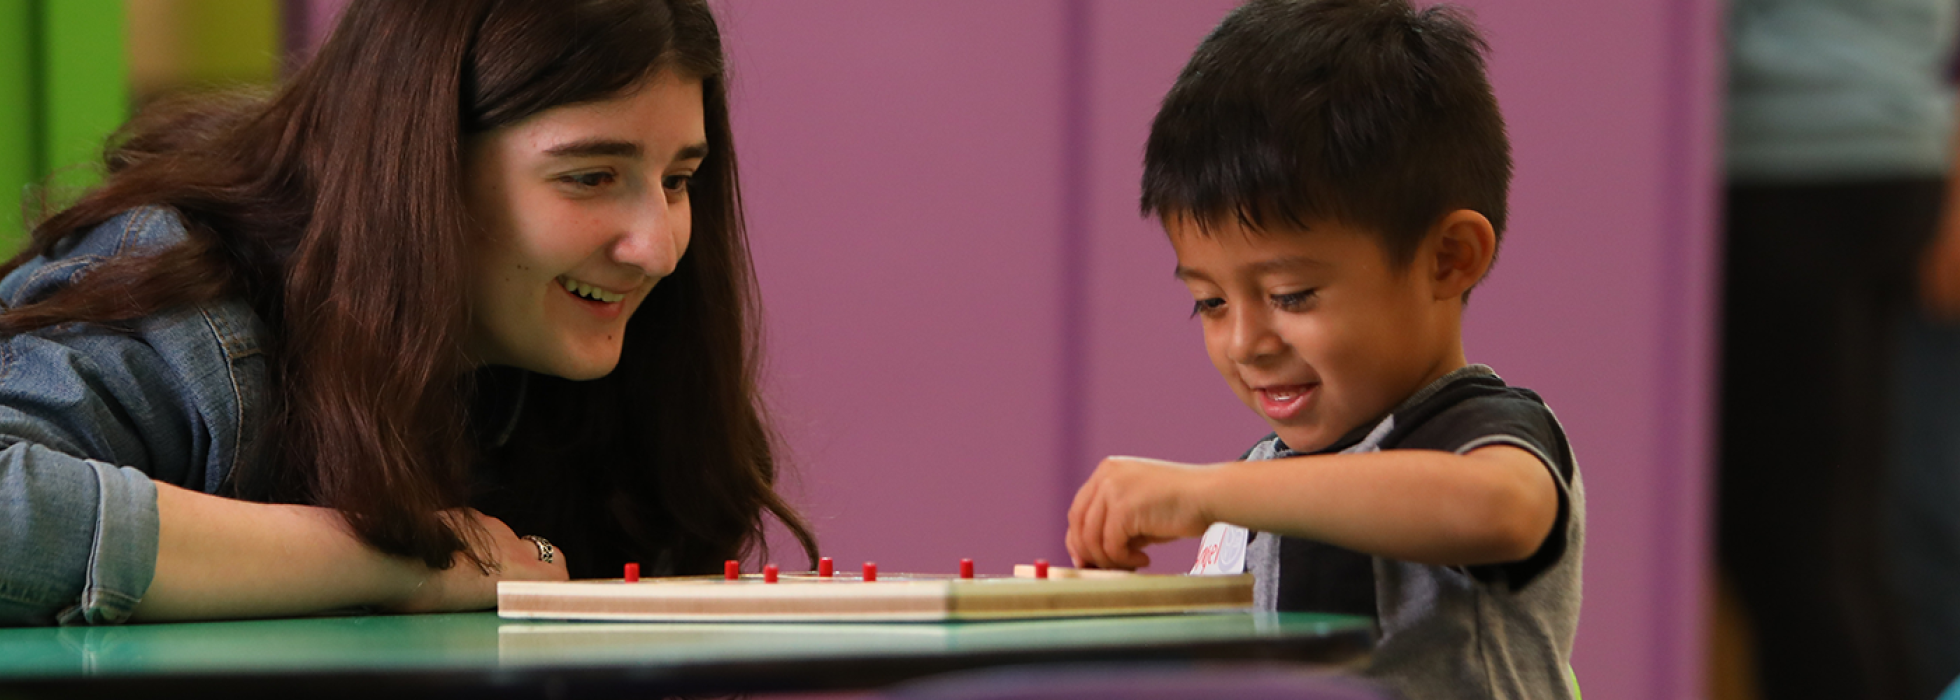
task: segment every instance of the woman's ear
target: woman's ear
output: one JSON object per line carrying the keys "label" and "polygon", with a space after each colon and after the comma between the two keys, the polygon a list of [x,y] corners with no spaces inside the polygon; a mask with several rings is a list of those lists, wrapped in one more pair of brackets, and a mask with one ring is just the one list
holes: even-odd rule
{"label": "woman's ear", "polygon": [[1422,250],[1435,299],[1461,298],[1484,277],[1493,261],[1496,248],[1496,234],[1488,219],[1480,213],[1465,208],[1446,213],[1433,227]]}

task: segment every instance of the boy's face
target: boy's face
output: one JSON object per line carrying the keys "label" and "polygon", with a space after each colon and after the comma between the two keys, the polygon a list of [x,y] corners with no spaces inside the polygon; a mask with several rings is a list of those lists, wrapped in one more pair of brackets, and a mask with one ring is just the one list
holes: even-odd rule
{"label": "boy's face", "polygon": [[1233,220],[1212,226],[1207,236],[1189,217],[1172,217],[1165,223],[1178,260],[1176,276],[1190,288],[1211,362],[1242,401],[1265,419],[1288,446],[1303,453],[1322,449],[1356,427],[1377,420],[1424,385],[1463,364],[1457,324],[1461,301],[1439,297],[1433,276],[1424,274],[1423,253],[1411,266],[1398,270],[1374,235],[1335,223],[1319,223],[1307,229],[1248,230]]}

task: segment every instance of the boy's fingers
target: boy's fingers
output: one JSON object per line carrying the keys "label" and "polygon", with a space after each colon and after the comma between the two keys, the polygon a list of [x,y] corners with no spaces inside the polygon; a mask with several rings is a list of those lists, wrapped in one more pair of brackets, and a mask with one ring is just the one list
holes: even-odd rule
{"label": "boy's fingers", "polygon": [[1132,553],[1129,561],[1126,566],[1133,569],[1139,569],[1149,566],[1152,560],[1148,553],[1144,551],[1144,547],[1164,541],[1153,538],[1134,538],[1127,544],[1127,549]]}
{"label": "boy's fingers", "polygon": [[1099,473],[1091,477],[1078,493],[1078,507],[1072,508],[1074,516],[1071,523],[1071,535],[1075,545],[1074,554],[1082,559],[1083,564],[1100,565],[1102,559],[1101,550],[1096,541],[1099,536],[1102,521],[1106,516],[1105,481]]}
{"label": "boy's fingers", "polygon": [[1076,534],[1080,552],[1085,564],[1096,567],[1106,566],[1108,560],[1101,543],[1102,532],[1107,514],[1103,498],[1090,501],[1086,509],[1082,527]]}
{"label": "boy's fingers", "polygon": [[1079,542],[1081,529],[1072,519],[1065,537],[1065,544],[1074,566],[1080,568],[1085,560],[1083,550]]}
{"label": "boy's fingers", "polygon": [[1093,479],[1088,483],[1082,486],[1078,491],[1068,513],[1067,528],[1065,543],[1074,564],[1079,567],[1085,562],[1086,555],[1080,541],[1082,536],[1086,511],[1087,495],[1094,488],[1095,482]]}
{"label": "boy's fingers", "polygon": [[1124,518],[1112,518],[1103,525],[1101,543],[1107,561],[1118,568],[1127,568],[1134,557],[1128,546],[1131,538]]}
{"label": "boy's fingers", "polygon": [[1071,525],[1077,524],[1084,511],[1085,507],[1098,483],[1098,479],[1093,475],[1078,490],[1071,502],[1068,512],[1069,521]]}
{"label": "boy's fingers", "polygon": [[1068,522],[1071,532],[1078,531],[1085,518],[1088,504],[1092,502],[1101,481],[1093,476],[1077,491],[1068,512]]}

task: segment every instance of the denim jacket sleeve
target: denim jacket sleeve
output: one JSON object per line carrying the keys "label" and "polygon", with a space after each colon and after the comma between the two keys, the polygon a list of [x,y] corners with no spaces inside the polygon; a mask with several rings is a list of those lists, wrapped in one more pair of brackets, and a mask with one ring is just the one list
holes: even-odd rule
{"label": "denim jacket sleeve", "polygon": [[[263,332],[247,306],[233,300],[160,313],[117,330],[73,323],[0,339],[0,625],[106,623],[126,620],[151,583],[157,555],[158,527],[155,480],[215,493],[247,445],[265,375],[258,342]],[[70,283],[83,284],[92,262],[179,242],[185,234],[175,218],[159,209],[139,209],[125,214],[0,279],[0,301],[12,306],[30,302]]]}

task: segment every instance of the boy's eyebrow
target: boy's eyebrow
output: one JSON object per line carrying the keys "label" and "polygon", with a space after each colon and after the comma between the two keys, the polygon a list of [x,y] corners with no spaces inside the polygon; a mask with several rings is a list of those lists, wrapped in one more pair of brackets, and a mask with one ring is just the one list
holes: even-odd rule
{"label": "boy's eyebrow", "polygon": [[1257,274],[1274,272],[1303,267],[1323,267],[1327,265],[1325,262],[1304,256],[1283,256],[1250,264],[1244,267],[1246,271]]}
{"label": "boy's eyebrow", "polygon": [[[1242,268],[1250,274],[1262,274],[1304,267],[1324,267],[1328,263],[1303,256],[1282,256],[1248,264]],[[1174,270],[1174,277],[1181,281],[1196,279],[1204,281],[1211,281],[1209,276],[1199,271],[1179,265]]]}

